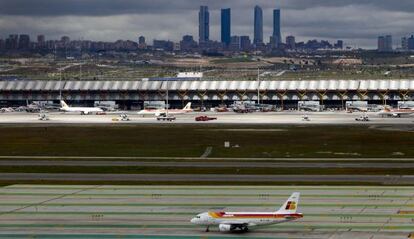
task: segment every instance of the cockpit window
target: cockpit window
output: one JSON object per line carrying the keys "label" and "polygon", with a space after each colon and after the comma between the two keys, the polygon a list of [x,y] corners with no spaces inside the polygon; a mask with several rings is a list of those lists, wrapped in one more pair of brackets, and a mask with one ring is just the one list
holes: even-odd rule
{"label": "cockpit window", "polygon": [[196,216],[196,218],[202,218],[200,216]]}

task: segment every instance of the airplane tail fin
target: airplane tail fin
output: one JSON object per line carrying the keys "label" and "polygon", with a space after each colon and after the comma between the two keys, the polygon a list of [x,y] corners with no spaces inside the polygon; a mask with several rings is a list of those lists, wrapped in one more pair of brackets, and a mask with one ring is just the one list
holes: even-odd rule
{"label": "airplane tail fin", "polygon": [[294,192],[283,205],[277,212],[280,213],[287,213],[285,214],[292,213],[296,213],[298,206],[299,202],[300,194],[299,192]]}
{"label": "airplane tail fin", "polygon": [[185,110],[191,110],[191,102],[187,103],[187,105],[182,109]]}
{"label": "airplane tail fin", "polygon": [[66,101],[61,100],[60,103],[62,108],[69,108],[69,106],[64,102]]}

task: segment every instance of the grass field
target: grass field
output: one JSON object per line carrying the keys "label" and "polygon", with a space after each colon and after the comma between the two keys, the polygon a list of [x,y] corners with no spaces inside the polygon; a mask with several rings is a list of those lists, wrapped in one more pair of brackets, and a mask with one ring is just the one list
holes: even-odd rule
{"label": "grass field", "polygon": [[[274,162],[271,158],[279,158],[278,162],[288,162],[288,158],[312,158],[310,162],[318,162],[318,158],[327,158],[331,162],[344,162],[350,158],[374,158],[371,164],[386,162],[391,158],[398,159],[392,163],[403,162],[403,158],[413,158],[414,150],[413,133],[404,131],[388,131],[370,128],[366,126],[315,126],[227,125],[134,125],[98,126],[94,125],[76,126],[72,125],[62,126],[12,126],[2,125],[0,129],[0,153],[1,159],[11,159],[3,156],[29,156],[17,159],[22,160],[34,159],[31,156],[51,156],[50,160],[64,160],[66,156],[74,157],[69,160],[79,160],[79,165],[0,166],[0,173],[56,173],[115,174],[219,174],[242,175],[289,175],[293,174],[308,175],[414,175],[414,170],[396,167],[384,168],[346,168],[336,167],[330,168],[282,167],[274,168],[263,166],[267,163]],[[81,156],[90,157],[109,157],[96,159],[103,161],[113,161],[120,157],[144,157],[119,159],[123,161],[159,161],[160,165],[148,166],[112,166],[82,165],[82,160],[94,160],[86,158],[76,158]],[[248,183],[248,185],[292,185],[296,182],[261,182],[259,183]],[[238,162],[245,161],[257,162],[259,167],[237,167]],[[215,162],[223,162],[225,157],[233,162],[234,166],[214,167]],[[179,162],[190,162],[209,163],[203,166],[189,167],[179,165]],[[190,182],[159,182],[155,180],[151,184],[193,184]],[[199,158],[210,146],[212,150],[209,159]],[[327,185],[354,185],[353,183],[343,182],[336,183],[326,182]],[[5,185],[24,182],[10,180],[1,182]],[[161,162],[177,162],[175,166],[166,166]],[[29,180],[24,183],[44,183],[44,181]],[[225,148],[224,141],[229,141],[233,147]],[[116,182],[120,184],[140,184],[136,182]],[[215,182],[195,183],[197,184],[213,185]],[[298,184],[318,185],[318,183],[307,182]],[[65,184],[64,182],[49,181],[50,183]],[[222,184],[230,184],[233,182],[216,182]],[[294,161],[298,164],[306,161]],[[154,159],[151,157],[167,157]],[[79,184],[87,183],[79,180]]]}
{"label": "grass field", "polygon": [[[125,126],[32,126],[28,127],[18,126],[0,126],[0,155],[9,156],[15,155],[22,156],[115,156],[158,157],[200,157],[208,147],[212,147],[212,151],[209,157],[256,158],[287,158],[291,157],[308,158],[396,158],[401,157],[410,158],[414,157],[414,144],[412,132],[395,131],[383,131],[366,127],[332,126],[272,126],[178,125],[129,125]],[[238,145],[239,147],[224,148],[224,142],[229,140],[232,146]]]}

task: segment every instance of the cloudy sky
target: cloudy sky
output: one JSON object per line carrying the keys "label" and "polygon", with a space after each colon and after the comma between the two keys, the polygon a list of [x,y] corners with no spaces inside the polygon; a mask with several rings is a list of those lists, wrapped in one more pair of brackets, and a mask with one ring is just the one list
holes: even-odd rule
{"label": "cloudy sky", "polygon": [[295,35],[299,40],[320,39],[330,40],[343,39],[347,45],[372,48],[376,46],[376,36],[384,34],[393,34],[396,47],[400,42],[400,37],[414,33],[414,0],[259,0],[109,0],[0,0],[0,38],[4,38],[11,33],[29,33],[34,37],[38,34],[45,34],[48,39],[56,39],[63,35],[67,35],[74,39],[87,39],[109,41],[120,39],[128,39],[136,41],[138,35],[145,35],[149,42],[153,39],[168,39],[176,41],[180,39],[182,35],[189,34],[198,39],[198,9],[200,5],[208,5],[210,10],[210,38],[214,40],[220,39],[220,9],[230,7],[232,11],[232,35],[253,35],[253,9],[256,4],[261,6],[264,11],[264,34],[266,40],[272,34],[272,8],[278,8],[282,9],[282,36]]}

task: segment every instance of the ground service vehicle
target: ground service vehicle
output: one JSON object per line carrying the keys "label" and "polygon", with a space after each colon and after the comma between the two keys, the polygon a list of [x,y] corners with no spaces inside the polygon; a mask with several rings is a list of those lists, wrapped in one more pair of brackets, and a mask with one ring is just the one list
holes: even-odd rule
{"label": "ground service vehicle", "polygon": [[357,118],[354,120],[359,121],[364,121],[365,122],[370,121],[368,117],[369,116],[361,116]]}
{"label": "ground service vehicle", "polygon": [[161,113],[157,118],[158,121],[172,121],[176,120],[176,116],[175,118],[173,115],[168,115],[164,113]]}
{"label": "ground service vehicle", "polygon": [[217,120],[217,118],[215,117],[201,116],[199,116],[195,118],[195,121],[206,121]]}

